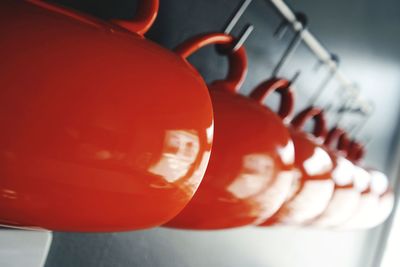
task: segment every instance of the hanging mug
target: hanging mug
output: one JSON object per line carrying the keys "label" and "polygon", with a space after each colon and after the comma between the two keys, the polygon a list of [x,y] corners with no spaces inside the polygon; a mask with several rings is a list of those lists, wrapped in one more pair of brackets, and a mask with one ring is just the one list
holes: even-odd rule
{"label": "hanging mug", "polygon": [[[333,163],[332,159],[323,146],[322,141],[326,133],[323,111],[314,107],[309,107],[297,115],[292,121],[289,130],[294,143],[295,151],[295,168],[299,170],[300,176],[299,181],[293,188],[291,194],[286,202],[277,213],[259,226],[267,226],[279,224],[299,225],[303,225],[308,223],[324,212],[332,196],[334,188],[334,182],[332,178]],[[313,135],[302,130],[306,122],[312,119],[315,121]]]}
{"label": "hanging mug", "polygon": [[[324,143],[326,151],[328,151],[334,163],[334,168],[332,172],[332,177],[335,184],[335,187],[333,195],[325,211],[311,223],[312,226],[325,227],[334,227],[342,224],[348,220],[354,213],[358,206],[360,200],[361,194],[366,188],[368,184],[368,178],[363,180],[363,176],[359,177],[355,181],[355,167],[353,163],[344,157],[345,153],[343,151],[347,144],[342,144],[348,140],[347,135],[344,130],[337,127],[335,127],[330,130]],[[333,148],[333,146],[336,141],[337,146]]]}
{"label": "hanging mug", "polygon": [[[229,61],[229,72],[226,79],[214,82],[209,85],[211,97],[213,103],[215,123],[213,149],[209,164],[203,180],[196,194],[183,211],[166,225],[170,227],[192,229],[219,229],[236,227],[255,224],[268,218],[278,210],[286,198],[293,180],[292,172],[294,157],[294,149],[289,133],[282,122],[282,118],[286,118],[290,113],[293,105],[293,97],[290,90],[282,91],[280,87],[267,89],[263,88],[258,96],[252,95],[250,99],[237,93],[246,74],[247,68],[247,62],[244,47],[228,55]],[[190,51],[197,47],[201,47],[207,44],[216,44],[232,46],[234,39],[230,36],[222,34],[203,35],[186,42],[176,50],[181,51]],[[280,117],[270,110],[260,104],[264,98],[275,90],[282,94],[282,99]]]}
{"label": "hanging mug", "polygon": [[371,212],[371,214],[368,227],[371,228],[375,227],[383,223],[390,215],[394,207],[395,198],[394,193],[389,184],[388,177],[383,173],[377,170],[368,168],[367,170],[371,176],[371,190],[374,194],[379,196],[378,204],[375,212]]}
{"label": "hanging mug", "polygon": [[27,1],[0,1],[2,48],[0,53],[1,63],[0,121],[2,125],[0,144],[0,224],[18,227],[35,227],[60,231],[123,231],[153,227],[164,223],[174,217],[191,199],[202,179],[210,155],[213,133],[213,118],[211,100],[204,80],[184,58],[144,38],[143,34],[149,29],[157,14],[158,0],[141,1],[136,21],[118,21],[121,26],[96,19],[59,6],[35,0]]}
{"label": "hanging mug", "polygon": [[388,218],[392,211],[394,206],[394,194],[392,189],[390,188],[387,176],[383,173],[372,168],[367,168],[365,169],[359,166],[359,164],[365,152],[363,145],[354,140],[349,144],[348,156],[354,163],[358,171],[356,178],[358,178],[362,175],[368,178],[368,183],[361,195],[361,197],[356,209],[351,217],[344,223],[338,226],[338,229],[347,230],[366,229],[375,227],[382,223]]}

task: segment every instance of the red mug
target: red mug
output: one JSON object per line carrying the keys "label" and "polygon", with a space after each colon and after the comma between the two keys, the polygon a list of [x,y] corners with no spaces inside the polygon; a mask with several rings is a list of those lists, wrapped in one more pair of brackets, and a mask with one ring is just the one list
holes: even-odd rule
{"label": "red mug", "polygon": [[365,150],[363,145],[354,140],[352,140],[349,145],[347,154],[349,159],[353,161],[358,172],[355,176],[355,179],[360,179],[360,176],[368,177],[368,182],[365,187],[365,189],[362,193],[357,207],[350,219],[337,227],[340,229],[351,230],[373,228],[384,222],[392,212],[394,204],[394,194],[392,189],[390,188],[387,176],[383,173],[374,169],[370,168],[365,169],[359,166],[359,163],[365,153]]}
{"label": "red mug", "polygon": [[[325,124],[325,119],[322,110],[314,107],[310,107],[299,113],[293,120],[289,129],[294,143],[295,151],[295,168],[298,170],[300,178],[298,183],[293,186],[292,193],[286,202],[276,214],[259,226],[269,226],[279,224],[300,225],[304,225],[310,222],[325,211],[332,196],[334,188],[334,183],[331,174],[334,166],[332,159],[323,146],[322,141],[326,133]],[[312,135],[302,130],[306,122],[312,119],[315,121],[314,127]]]}
{"label": "red mug", "polygon": [[364,168],[360,166],[360,162],[365,153],[364,146],[354,140],[351,141],[347,140],[347,147],[346,151],[342,151],[346,156],[346,158],[352,162],[354,166],[354,187],[363,195],[368,194],[370,190],[371,182],[371,176],[368,171]]}
{"label": "red mug", "polygon": [[370,183],[368,188],[361,196],[361,198],[356,210],[351,218],[337,228],[344,230],[366,229],[375,227],[384,222],[390,214],[394,205],[394,196],[393,192],[389,186],[388,179],[383,173],[372,169],[368,169],[368,174],[370,177]]}
{"label": "red mug", "polygon": [[[170,227],[192,229],[220,229],[237,227],[254,224],[264,220],[273,214],[282,205],[291,187],[293,177],[291,172],[294,159],[294,148],[289,134],[282,121],[292,110],[293,97],[290,90],[283,92],[280,87],[272,88],[261,87],[258,95],[253,94],[250,99],[237,93],[247,72],[247,62],[244,47],[237,51],[229,54],[229,73],[227,79],[215,82],[209,85],[211,97],[214,109],[215,129],[213,148],[209,164],[203,180],[196,194],[183,211],[166,225]],[[232,45],[234,40],[229,36],[219,34],[220,38],[215,40],[202,36],[185,42],[178,50],[190,51],[195,47],[203,46],[210,43]],[[282,93],[281,118],[269,109],[260,104],[266,96],[276,90]]]}
{"label": "red mug", "polygon": [[61,231],[120,231],[147,228],[163,224],[179,213],[192,197],[201,181],[209,159],[213,135],[213,116],[211,100],[204,80],[184,58],[142,37],[157,15],[158,0],[141,2],[137,21],[132,22],[118,22],[125,28],[40,1],[0,1],[2,47],[0,53],[2,60],[1,68],[0,119],[2,126],[0,138],[0,224],[18,227],[35,227]]}
{"label": "red mug", "polygon": [[[334,162],[334,169],[332,172],[332,177],[335,183],[335,187],[333,195],[325,211],[311,223],[312,226],[325,227],[334,227],[342,224],[348,220],[353,215],[357,208],[360,200],[361,194],[366,188],[369,179],[362,176],[355,180],[355,167],[353,163],[344,156],[348,142],[348,138],[346,132],[338,127],[335,127],[330,130],[324,143],[327,150]],[[337,146],[334,149],[333,145],[336,141]]]}
{"label": "red mug", "polygon": [[371,192],[378,196],[379,195],[378,204],[374,212],[371,212],[371,214],[368,227],[371,228],[383,223],[390,215],[393,209],[395,200],[394,193],[389,184],[388,177],[383,173],[374,169],[367,169],[371,176]]}

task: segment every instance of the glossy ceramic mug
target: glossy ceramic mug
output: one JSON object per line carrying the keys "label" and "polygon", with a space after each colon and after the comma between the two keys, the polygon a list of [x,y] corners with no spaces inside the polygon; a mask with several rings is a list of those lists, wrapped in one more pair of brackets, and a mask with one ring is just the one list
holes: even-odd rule
{"label": "glossy ceramic mug", "polygon": [[359,164],[365,155],[365,147],[360,143],[355,140],[352,140],[349,144],[347,154],[347,158],[352,161],[358,164]]}
{"label": "glossy ceramic mug", "polygon": [[[293,96],[290,90],[282,91],[280,86],[270,87],[263,87],[249,98],[237,93],[247,72],[247,63],[244,47],[235,52],[228,54],[229,62],[229,72],[227,79],[215,82],[209,85],[211,97],[214,109],[215,129],[213,148],[209,164],[203,180],[194,197],[178,216],[165,225],[171,227],[191,229],[217,229],[230,228],[254,224],[264,220],[273,214],[282,204],[286,198],[293,180],[292,170],[294,159],[294,149],[289,133],[281,121],[292,112]],[[203,36],[189,40],[181,46],[178,50],[190,51],[193,47],[202,46],[206,43],[232,45],[234,40],[229,36],[219,34],[219,39]],[[265,98],[275,90],[282,94],[282,102],[279,116],[260,104]]]}
{"label": "glossy ceramic mug", "polygon": [[387,176],[383,173],[372,168],[368,168],[364,169],[358,165],[365,153],[364,145],[354,140],[350,144],[348,150],[348,158],[353,161],[358,172],[354,179],[359,179],[360,176],[368,177],[368,183],[365,189],[362,193],[357,207],[350,219],[337,227],[340,229],[351,230],[373,228],[384,222],[392,212],[394,204],[394,194],[392,189],[390,188]]}
{"label": "glossy ceramic mug", "polygon": [[[325,124],[325,118],[321,109],[313,107],[309,107],[301,112],[293,119],[289,128],[294,143],[295,151],[295,167],[298,171],[300,176],[299,181],[293,188],[290,196],[286,202],[277,213],[268,220],[259,225],[262,226],[267,226],[279,224],[300,225],[304,225],[309,223],[318,216],[326,209],[333,194],[334,186],[334,182],[332,178],[332,173],[334,166],[333,160],[324,147],[322,142],[326,133]],[[306,132],[302,130],[306,122],[312,119],[315,121],[313,132],[312,134]]]}
{"label": "glossy ceramic mug", "polygon": [[[360,176],[355,179],[355,175],[361,175],[354,169],[356,168],[352,162],[345,157],[345,153],[340,150],[345,148],[347,144],[342,144],[348,140],[346,132],[338,127],[334,127],[329,132],[325,141],[325,148],[328,152],[333,160],[334,164],[334,168],[332,172],[332,177],[335,183],[335,187],[333,195],[325,211],[311,223],[312,226],[327,227],[334,227],[342,224],[348,220],[355,212],[358,206],[362,192],[365,191],[368,185],[368,177]],[[332,147],[336,141],[337,147]]]}
{"label": "glossy ceramic mug", "polygon": [[371,190],[375,195],[379,195],[378,205],[375,212],[371,212],[371,214],[368,226],[369,228],[375,227],[383,223],[390,215],[394,207],[395,198],[394,193],[389,184],[388,177],[383,173],[377,170],[373,169],[367,169],[371,176],[372,177],[371,182]]}
{"label": "glossy ceramic mug", "polygon": [[338,226],[339,229],[344,230],[351,230],[373,228],[385,221],[392,211],[394,203],[394,195],[389,186],[388,179],[383,173],[375,170],[369,169],[368,172],[371,181],[367,190],[362,195],[358,206],[352,217],[343,224]]}
{"label": "glossy ceramic mug", "polygon": [[191,199],[201,181],[209,159],[213,135],[213,116],[211,100],[204,80],[184,58],[145,39],[142,35],[149,28],[157,13],[158,1],[143,1],[137,21],[132,22],[120,22],[125,28],[89,17],[70,10],[38,1],[1,1],[0,8],[2,45],[0,50],[1,64],[0,120],[2,127],[0,142],[0,224],[19,227],[35,227],[63,231],[116,231],[146,228],[162,224],[174,217]]}

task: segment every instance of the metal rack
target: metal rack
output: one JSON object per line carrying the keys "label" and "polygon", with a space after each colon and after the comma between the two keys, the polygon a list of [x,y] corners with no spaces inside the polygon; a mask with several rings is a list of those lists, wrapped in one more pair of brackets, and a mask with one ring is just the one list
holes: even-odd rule
{"label": "metal rack", "polygon": [[301,30],[301,38],[304,43],[310,50],[318,59],[322,63],[328,66],[334,74],[334,78],[338,81],[341,86],[351,94],[357,94],[353,102],[356,107],[367,113],[371,112],[370,103],[372,102],[367,100],[357,93],[357,87],[339,68],[336,62],[332,59],[331,54],[320,42],[308,29],[302,29],[302,25],[298,21],[295,14],[286,3],[282,0],[265,0],[272,4],[281,15],[291,26],[294,31],[297,32]]}

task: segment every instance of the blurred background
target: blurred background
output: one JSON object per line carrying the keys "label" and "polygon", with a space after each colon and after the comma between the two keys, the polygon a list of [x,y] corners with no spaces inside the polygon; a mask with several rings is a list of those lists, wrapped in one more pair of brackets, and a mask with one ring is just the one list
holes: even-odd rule
{"label": "blurred background", "polygon": [[[134,232],[99,234],[53,233],[53,240],[45,265],[47,267],[154,266],[172,267],[185,266],[197,267],[210,266],[230,267],[253,266],[282,267],[304,266],[349,267],[399,266],[400,259],[396,252],[399,236],[400,218],[394,220],[392,216],[386,223],[374,229],[362,231],[331,231],[277,227],[260,229],[252,227],[220,231],[186,231],[161,228]],[[397,47],[400,42],[400,2],[395,0],[374,1],[370,0],[338,0],[334,1],[286,0],[287,4],[295,11],[301,11],[308,15],[309,29],[328,50],[340,56],[340,70],[361,89],[362,96],[375,102],[376,110],[358,136],[360,140],[371,139],[365,161],[366,165],[382,170],[389,175],[393,186],[398,176],[399,155],[400,77],[400,54]],[[222,30],[241,0],[161,0],[159,17],[147,37],[165,47],[172,48],[191,36],[201,33]],[[244,24],[252,23],[256,28],[245,44],[249,59],[249,73],[241,92],[245,95],[260,82],[270,77],[272,70],[293,36],[291,31],[279,40],[272,35],[282,20],[281,16],[268,0],[254,0],[239,22],[233,33],[237,34]],[[323,67],[317,68],[318,60],[305,45],[301,44],[280,72],[280,76],[290,79],[297,70],[301,70],[301,75],[295,84],[296,100],[296,111],[303,109],[328,73],[328,69]],[[129,18],[135,14],[136,0],[52,0],[52,1],[104,19]],[[204,48],[189,59],[208,82],[223,78],[227,70],[226,60],[217,54],[213,48]],[[333,80],[317,103],[324,107],[331,105],[338,108],[346,99],[346,94],[337,81]],[[349,128],[361,122],[364,118],[358,114],[345,115],[342,125]],[[332,111],[328,115],[330,125],[334,124],[336,115]],[[267,104],[276,107],[277,98],[272,97]]]}

